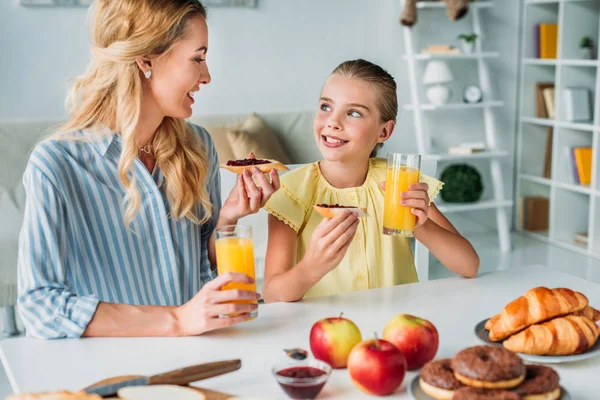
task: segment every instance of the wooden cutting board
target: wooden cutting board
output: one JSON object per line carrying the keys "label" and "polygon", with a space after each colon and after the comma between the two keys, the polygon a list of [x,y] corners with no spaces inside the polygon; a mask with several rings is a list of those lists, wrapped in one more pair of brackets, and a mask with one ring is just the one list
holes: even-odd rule
{"label": "wooden cutting board", "polygon": [[[237,396],[235,396],[220,392],[210,390],[193,386],[187,386],[198,391],[204,394],[207,398],[207,400],[225,400],[232,399]],[[104,384],[116,383],[124,380],[128,380],[133,379],[140,378],[143,376],[130,375],[132,376],[123,376],[110,378],[97,383],[93,386]],[[108,399],[118,399],[118,397],[106,398]]]}

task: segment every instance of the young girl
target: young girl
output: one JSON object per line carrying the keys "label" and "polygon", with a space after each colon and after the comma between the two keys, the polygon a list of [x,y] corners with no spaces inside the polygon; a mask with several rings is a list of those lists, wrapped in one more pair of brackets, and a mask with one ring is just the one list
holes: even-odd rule
{"label": "young girl", "polygon": [[[377,151],[390,137],[394,129],[397,112],[396,84],[393,78],[379,66],[361,59],[342,63],[336,68],[323,86],[313,127],[315,138],[324,160],[303,167],[283,175],[281,179],[281,189],[272,196],[265,207],[269,214],[269,235],[263,293],[265,301],[296,301],[306,297],[329,295],[344,292],[416,282],[417,278],[413,257],[408,238],[383,235],[382,230],[384,193],[382,184],[386,177],[386,160],[375,158]],[[411,190],[403,194],[403,204],[411,207],[418,220],[413,236],[422,243],[450,270],[466,277],[476,277],[479,265],[478,255],[470,244],[431,202],[444,184],[433,178],[421,174],[420,182],[411,186]],[[312,206],[321,203],[367,208],[368,217],[359,219],[356,213],[346,211],[331,219],[323,219]]]}

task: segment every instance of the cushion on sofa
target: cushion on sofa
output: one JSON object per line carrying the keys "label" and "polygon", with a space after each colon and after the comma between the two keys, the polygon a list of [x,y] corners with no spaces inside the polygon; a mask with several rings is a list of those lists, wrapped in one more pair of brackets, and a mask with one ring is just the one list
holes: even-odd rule
{"label": "cushion on sofa", "polygon": [[275,133],[257,114],[253,113],[244,122],[238,130],[230,130],[226,135],[233,152],[233,156],[237,159],[241,159],[245,158],[252,152],[258,158],[265,158],[277,160],[285,164],[289,164],[291,160],[283,149]]}

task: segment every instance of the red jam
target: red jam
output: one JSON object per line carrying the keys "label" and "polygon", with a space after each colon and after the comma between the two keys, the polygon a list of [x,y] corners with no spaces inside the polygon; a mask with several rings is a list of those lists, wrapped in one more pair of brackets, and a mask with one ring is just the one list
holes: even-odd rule
{"label": "red jam", "polygon": [[268,164],[272,162],[268,160],[258,159],[244,159],[242,160],[233,160],[227,161],[226,165],[229,166],[240,166],[259,165]]}
{"label": "red jam", "polygon": [[337,204],[332,204],[334,205],[328,204],[317,204],[317,207],[326,208],[355,208],[355,206],[344,206]]}
{"label": "red jam", "polygon": [[326,382],[326,380],[316,379],[326,374],[326,372],[320,369],[308,366],[298,366],[284,369],[276,373],[278,375],[292,379],[308,379],[313,378],[318,382],[312,383],[306,383],[302,382],[294,383],[288,383],[278,382],[291,399],[315,399]]}

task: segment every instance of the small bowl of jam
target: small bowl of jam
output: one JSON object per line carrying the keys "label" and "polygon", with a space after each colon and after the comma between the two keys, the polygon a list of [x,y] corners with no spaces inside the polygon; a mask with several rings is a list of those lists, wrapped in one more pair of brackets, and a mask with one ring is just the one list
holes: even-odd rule
{"label": "small bowl of jam", "polygon": [[330,365],[324,362],[314,359],[308,359],[303,361],[287,361],[276,364],[272,369],[273,374],[282,388],[291,399],[315,399],[329,378],[331,371]]}

